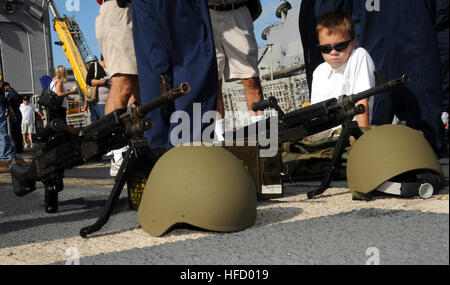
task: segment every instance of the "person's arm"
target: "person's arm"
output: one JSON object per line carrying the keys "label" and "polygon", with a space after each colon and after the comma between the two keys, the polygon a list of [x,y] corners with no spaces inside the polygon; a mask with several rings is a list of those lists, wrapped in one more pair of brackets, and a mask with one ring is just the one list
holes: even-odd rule
{"label": "person's arm", "polygon": [[87,85],[91,85],[92,87],[92,85],[91,81],[96,78],[93,77],[95,76],[94,71],[95,73],[94,68],[94,64],[91,64],[88,70],[86,77],[86,83]]}
{"label": "person's arm", "polygon": [[40,117],[43,121],[45,118],[45,116],[38,110],[36,110],[36,112]]}
{"label": "person's arm", "polygon": [[[357,54],[354,55],[358,57],[356,61],[354,72],[353,93],[354,94],[364,91],[371,88],[375,86],[375,66],[369,54],[363,49],[357,49]],[[369,103],[369,99],[367,98],[356,103],[356,105],[363,104],[366,110],[364,114],[357,115],[356,117],[359,127],[370,127]]]}
{"label": "person's arm", "polygon": [[357,105],[361,104],[364,105],[366,112],[362,114],[356,116],[359,127],[362,128],[368,127],[370,126],[369,113],[369,102],[368,98],[366,98],[364,99],[359,101],[355,104]]}
{"label": "person's arm", "polygon": [[10,106],[8,106],[9,113],[12,117],[15,124],[17,121],[17,117],[12,107]]}
{"label": "person's arm", "polygon": [[68,96],[68,95],[77,93],[77,88],[75,85],[71,90],[64,92],[63,89],[63,82],[60,80],[58,80],[55,85],[55,93],[59,96],[64,96],[62,97]]}
{"label": "person's arm", "polygon": [[39,115],[42,120],[46,119],[45,118],[45,116],[35,107],[37,106],[31,105],[32,109]]}
{"label": "person's arm", "polygon": [[97,72],[97,77],[99,77],[101,68],[100,64],[97,63],[91,64],[86,77],[86,84],[93,86],[103,85],[106,84],[106,80],[103,77],[103,76],[98,79],[95,78],[95,66],[96,64],[98,69]]}
{"label": "person's arm", "polygon": [[106,85],[104,84],[106,84],[106,80],[103,78],[99,79],[94,79],[90,82],[92,82],[92,86]]}

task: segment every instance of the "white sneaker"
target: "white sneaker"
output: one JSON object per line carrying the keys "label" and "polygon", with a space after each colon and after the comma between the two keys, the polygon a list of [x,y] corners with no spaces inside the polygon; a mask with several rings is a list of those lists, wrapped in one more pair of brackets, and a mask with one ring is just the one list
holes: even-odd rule
{"label": "white sneaker", "polygon": [[123,161],[123,158],[120,158],[116,163],[113,158],[111,161],[110,174],[110,176],[115,177],[117,174]]}

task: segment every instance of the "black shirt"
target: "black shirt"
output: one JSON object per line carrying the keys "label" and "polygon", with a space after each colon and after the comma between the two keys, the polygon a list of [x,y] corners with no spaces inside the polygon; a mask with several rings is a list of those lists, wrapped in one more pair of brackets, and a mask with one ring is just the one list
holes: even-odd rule
{"label": "black shirt", "polygon": [[[106,76],[107,76],[105,71],[101,65],[97,62],[95,63],[90,65],[89,69],[87,73],[86,80],[86,84],[88,85],[92,85],[91,82],[94,79],[98,80],[103,78]],[[95,78],[95,65],[97,65],[97,75]]]}

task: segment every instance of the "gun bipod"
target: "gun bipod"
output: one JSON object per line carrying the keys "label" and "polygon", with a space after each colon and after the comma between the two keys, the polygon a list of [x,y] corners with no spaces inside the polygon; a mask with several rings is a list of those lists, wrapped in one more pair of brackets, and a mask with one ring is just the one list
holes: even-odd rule
{"label": "gun bipod", "polygon": [[[90,234],[100,230],[108,221],[116,204],[126,182],[128,177],[133,173],[136,173],[137,167],[145,172],[147,178],[157,159],[151,150],[149,146],[146,138],[130,139],[129,147],[124,156],[123,155],[123,160],[115,179],[115,183],[99,217],[95,223],[80,230],[80,236],[85,238]],[[141,167],[138,162],[145,159],[146,167]]]}
{"label": "gun bipod", "polygon": [[338,163],[340,162],[345,149],[349,144],[350,136],[354,136],[357,139],[363,134],[356,121],[345,121],[342,125],[342,130],[338,140],[335,147],[330,165],[327,171],[324,176],[320,185],[317,189],[310,191],[307,194],[308,199],[311,199],[318,195],[322,194],[328,189],[330,185],[336,170]]}

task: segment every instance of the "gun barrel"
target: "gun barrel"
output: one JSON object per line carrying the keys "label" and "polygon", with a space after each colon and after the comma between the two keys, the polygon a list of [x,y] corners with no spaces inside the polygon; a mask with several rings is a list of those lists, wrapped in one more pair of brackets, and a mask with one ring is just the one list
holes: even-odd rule
{"label": "gun barrel", "polygon": [[278,103],[277,99],[275,97],[271,96],[266,100],[262,100],[258,102],[252,104],[251,109],[255,112],[264,110],[268,108],[275,108],[275,107]]}
{"label": "gun barrel", "polygon": [[386,82],[380,85],[374,87],[362,92],[349,96],[348,97],[350,101],[351,102],[355,104],[359,101],[363,99],[367,98],[376,94],[384,92],[394,87],[403,85],[410,81],[408,75],[405,74],[401,76],[392,80]]}
{"label": "gun barrel", "polygon": [[156,98],[148,103],[141,105],[138,106],[136,110],[139,115],[143,117],[144,117],[151,111],[157,108],[158,108],[169,101],[175,100],[176,99],[184,95],[189,93],[191,89],[190,84],[186,82],[183,82],[176,87],[166,92],[162,95],[160,97]]}

